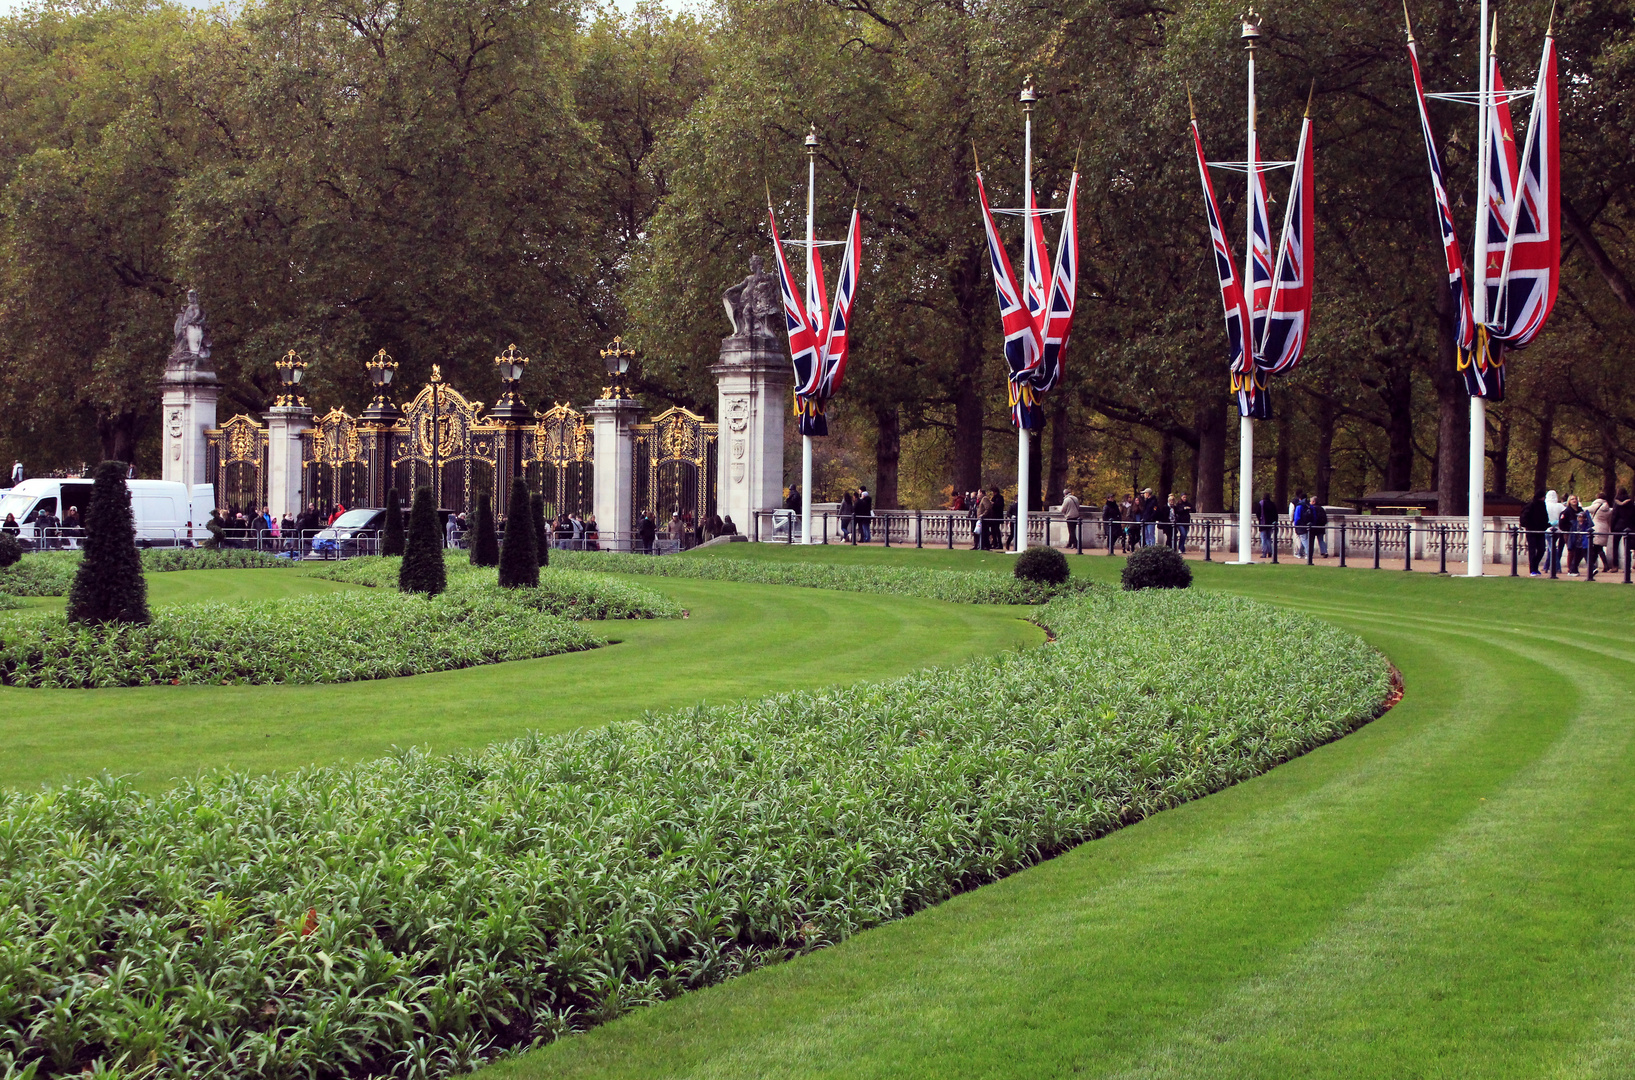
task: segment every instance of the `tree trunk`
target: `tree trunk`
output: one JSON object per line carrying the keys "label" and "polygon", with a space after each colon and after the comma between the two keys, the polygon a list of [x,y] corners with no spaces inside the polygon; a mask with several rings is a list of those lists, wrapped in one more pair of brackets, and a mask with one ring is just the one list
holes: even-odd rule
{"label": "tree trunk", "polygon": [[100,417],[96,423],[101,444],[102,460],[111,460],[134,464],[135,449],[145,426],[143,414],[135,411],[123,411],[112,415]]}
{"label": "tree trunk", "polygon": [[1326,505],[1330,503],[1332,470],[1332,449],[1337,419],[1336,410],[1332,401],[1324,396],[1316,399],[1317,445],[1314,466],[1314,494],[1320,504]]}
{"label": "tree trunk", "polygon": [[1388,375],[1381,393],[1386,407],[1388,450],[1383,490],[1403,491],[1412,490],[1414,456],[1413,437],[1412,368],[1408,356],[1404,354]]}
{"label": "tree trunk", "polygon": [[1509,480],[1508,473],[1512,426],[1513,410],[1507,406],[1502,412],[1499,419],[1492,458],[1492,490],[1500,496],[1509,493]]}
{"label": "tree trunk", "polygon": [[1435,479],[1439,515],[1464,514],[1468,509],[1469,396],[1463,378],[1457,370],[1457,345],[1454,334],[1452,301],[1446,288],[1438,288],[1436,295],[1437,327],[1437,351],[1431,373],[1438,400],[1437,466]]}
{"label": "tree trunk", "polygon": [[1196,429],[1198,433],[1198,447],[1195,457],[1196,466],[1193,499],[1196,510],[1205,513],[1220,513],[1224,508],[1227,413],[1218,395],[1212,395],[1199,404],[1196,417]]}
{"label": "tree trunk", "polygon": [[1551,401],[1546,401],[1543,414],[1538,420],[1534,478],[1534,493],[1542,493],[1548,490],[1551,463],[1555,404]]}
{"label": "tree trunk", "polygon": [[958,383],[955,402],[954,461],[954,483],[958,491],[973,491],[982,488],[984,402],[973,378],[966,374]]}
{"label": "tree trunk", "polygon": [[1611,425],[1602,428],[1603,464],[1603,476],[1601,497],[1610,502],[1614,499],[1618,484],[1618,465],[1616,431]]}
{"label": "tree trunk", "polygon": [[875,506],[880,509],[896,509],[899,505],[898,489],[900,453],[900,430],[899,409],[896,404],[876,407],[877,436],[875,446]]}
{"label": "tree trunk", "polygon": [[1066,488],[1070,463],[1069,447],[1071,436],[1066,397],[1066,393],[1058,392],[1056,402],[1050,418],[1050,467],[1046,501],[1048,505],[1060,505]]}
{"label": "tree trunk", "polygon": [[1160,441],[1159,472],[1157,497],[1162,504],[1166,501],[1173,488],[1175,467],[1174,455],[1175,439],[1167,434],[1162,434]]}
{"label": "tree trunk", "polygon": [[1277,426],[1277,440],[1274,463],[1274,503],[1281,509],[1289,504],[1289,487],[1290,457],[1292,438],[1292,425],[1291,412],[1288,402],[1284,402],[1278,411]]}

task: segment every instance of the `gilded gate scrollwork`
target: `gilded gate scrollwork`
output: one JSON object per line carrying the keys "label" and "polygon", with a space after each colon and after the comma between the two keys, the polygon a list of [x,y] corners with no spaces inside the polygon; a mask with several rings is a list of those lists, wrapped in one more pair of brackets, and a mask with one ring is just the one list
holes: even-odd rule
{"label": "gilded gate scrollwork", "polygon": [[633,426],[635,464],[633,514],[637,520],[643,511],[647,511],[662,530],[675,513],[699,523],[716,511],[716,478],[718,455],[718,425],[677,405],[654,417],[650,423]]}
{"label": "gilded gate scrollwork", "polygon": [[216,429],[206,430],[206,475],[214,486],[218,505],[239,509],[260,508],[267,501],[267,471],[268,437],[267,429],[248,415],[239,414]]}

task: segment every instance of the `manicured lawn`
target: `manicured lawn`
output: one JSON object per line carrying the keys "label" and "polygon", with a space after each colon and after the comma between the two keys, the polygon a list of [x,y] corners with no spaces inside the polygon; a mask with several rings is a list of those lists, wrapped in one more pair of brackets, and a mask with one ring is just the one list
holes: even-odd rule
{"label": "manicured lawn", "polygon": [[[1407,695],[1393,711],[1355,734],[1227,791],[1166,812],[1033,869],[809,957],[669,1002],[489,1070],[496,1077],[1368,1077],[1629,1076],[1635,1055],[1635,828],[1635,588],[1507,579],[1468,581],[1394,571],[1193,565],[1200,584],[1296,607],[1354,629],[1389,655],[1404,674]],[[829,549],[815,557],[994,566],[1003,556]],[[1074,572],[1114,580],[1121,559],[1073,558]],[[799,558],[801,551],[767,545],[733,545],[732,557]]]}
{"label": "manicured lawn", "polygon": [[[159,787],[172,777],[222,765],[257,771],[378,756],[397,746],[425,746],[437,751],[479,746],[531,730],[554,732],[636,716],[650,710],[884,677],[1043,641],[1022,610],[947,604],[913,598],[716,582],[643,578],[631,580],[672,597],[692,613],[688,620],[618,621],[595,624],[617,645],[592,651],[405,678],[334,685],[185,687],[57,691],[0,688],[0,786],[24,786],[107,770],[136,776],[144,786]],[[352,588],[284,569],[183,571],[148,575],[154,604],[292,595]],[[61,607],[61,598],[37,602]]]}

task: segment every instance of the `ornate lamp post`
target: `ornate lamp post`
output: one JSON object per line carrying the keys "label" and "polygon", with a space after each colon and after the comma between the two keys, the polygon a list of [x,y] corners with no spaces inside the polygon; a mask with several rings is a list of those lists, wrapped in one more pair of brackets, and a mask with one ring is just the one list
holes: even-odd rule
{"label": "ornate lamp post", "polygon": [[308,363],[292,349],[274,362],[284,391],[273,403],[278,407],[305,407],[305,400],[299,389]]}
{"label": "ornate lamp post", "polygon": [[494,493],[496,514],[508,514],[510,508],[506,506],[512,481],[515,477],[525,475],[523,444],[526,428],[536,419],[516,389],[530,359],[519,355],[516,344],[512,344],[492,360],[505,388],[488,415],[496,423],[504,426],[504,460],[497,471],[499,489]]}
{"label": "ornate lamp post", "polygon": [[599,352],[604,362],[609,379],[610,385],[604,388],[601,395],[604,400],[631,399],[631,392],[624,381],[629,371],[631,362],[637,354],[637,350],[622,341],[622,337],[617,336]]}
{"label": "ornate lamp post", "polygon": [[364,364],[376,391],[375,396],[359,417],[369,462],[368,506],[384,507],[388,490],[394,486],[389,479],[392,473],[391,441],[395,425],[403,418],[403,412],[389,400],[389,386],[399,366],[398,362],[382,348]]}
{"label": "ornate lamp post", "polygon": [[388,396],[390,384],[399,366],[398,362],[382,348],[364,364],[377,393],[359,418],[372,423],[393,423],[402,416],[401,410],[391,403]]}

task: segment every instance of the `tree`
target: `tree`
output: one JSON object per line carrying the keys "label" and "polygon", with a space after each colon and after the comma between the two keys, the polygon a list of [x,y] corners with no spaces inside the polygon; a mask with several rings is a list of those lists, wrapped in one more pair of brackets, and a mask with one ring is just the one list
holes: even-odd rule
{"label": "tree", "polygon": [[546,522],[544,510],[544,501],[542,495],[535,494],[530,497],[530,508],[534,531],[539,567],[548,566],[551,534]]}
{"label": "tree", "polygon": [[510,588],[537,587],[539,582],[539,565],[528,488],[523,477],[515,477],[513,481],[508,504],[509,510],[499,561],[498,580],[501,586]]}
{"label": "tree", "polygon": [[380,553],[384,556],[403,556],[405,548],[405,533],[400,500],[397,490],[394,486],[388,491],[385,521],[382,536]]}
{"label": "tree", "polygon": [[129,489],[126,481],[127,463],[104,460],[95,471],[93,488],[83,523],[85,534],[82,557],[68,596],[67,613],[70,622],[89,624],[116,623],[145,623],[150,619],[140,555],[137,549]]}
{"label": "tree", "polygon": [[478,495],[476,508],[472,521],[472,537],[469,548],[469,558],[472,565],[485,567],[499,564],[499,549],[490,493],[486,490],[481,490]]}
{"label": "tree", "polygon": [[399,576],[399,587],[402,591],[423,593],[433,597],[446,589],[446,572],[443,559],[444,550],[437,509],[430,488],[423,486],[416,490],[410,516],[404,554]]}

